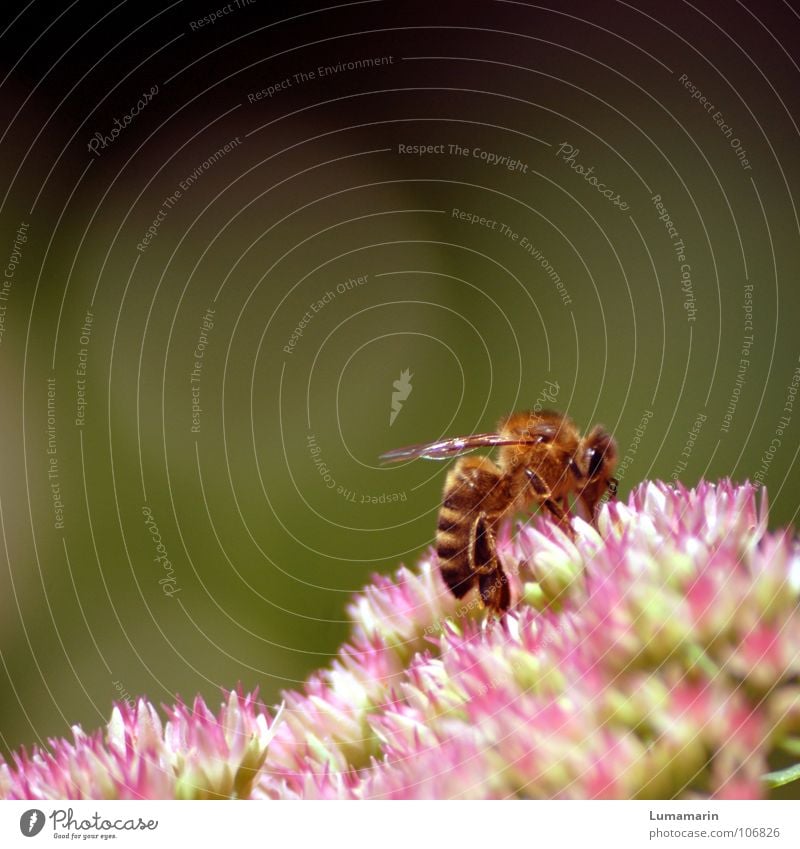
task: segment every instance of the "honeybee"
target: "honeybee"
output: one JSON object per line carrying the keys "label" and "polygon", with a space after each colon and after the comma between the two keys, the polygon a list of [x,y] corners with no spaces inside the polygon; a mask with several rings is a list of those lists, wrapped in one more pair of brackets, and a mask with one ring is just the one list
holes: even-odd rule
{"label": "honeybee", "polygon": [[570,417],[554,411],[521,411],[499,421],[496,432],[454,438],[394,450],[380,456],[382,461],[392,462],[415,458],[448,459],[480,447],[498,447],[496,462],[485,456],[461,457],[447,474],[437,524],[436,549],[442,577],[455,597],[461,599],[477,584],[484,606],[501,615],[511,605],[508,580],[498,557],[496,542],[497,530],[502,520],[534,504],[547,510],[563,530],[572,537],[570,496],[593,522],[602,497],[608,491],[611,496],[616,495],[617,481],[613,475],[618,460],[615,439],[599,424],[583,437]]}

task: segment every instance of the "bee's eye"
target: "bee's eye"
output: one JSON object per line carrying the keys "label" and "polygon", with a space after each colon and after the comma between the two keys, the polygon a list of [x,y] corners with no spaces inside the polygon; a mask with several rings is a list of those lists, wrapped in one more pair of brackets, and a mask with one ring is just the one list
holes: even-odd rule
{"label": "bee's eye", "polygon": [[599,472],[602,466],[604,457],[602,453],[594,449],[588,449],[587,453],[588,455],[588,476],[591,478],[595,477]]}

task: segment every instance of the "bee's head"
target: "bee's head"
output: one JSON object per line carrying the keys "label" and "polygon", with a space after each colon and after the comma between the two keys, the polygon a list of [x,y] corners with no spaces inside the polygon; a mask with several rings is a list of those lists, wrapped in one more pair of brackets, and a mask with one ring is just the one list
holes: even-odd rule
{"label": "bee's head", "polygon": [[617,464],[617,451],[615,439],[601,426],[597,424],[582,441],[582,455],[581,459],[582,470],[588,482],[610,482]]}

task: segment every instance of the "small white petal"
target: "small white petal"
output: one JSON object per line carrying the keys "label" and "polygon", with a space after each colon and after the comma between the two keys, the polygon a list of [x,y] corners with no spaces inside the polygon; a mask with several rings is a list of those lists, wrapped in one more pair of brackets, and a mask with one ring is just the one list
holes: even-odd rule
{"label": "small white petal", "polygon": [[110,720],[108,724],[108,744],[116,749],[123,754],[125,750],[125,725],[121,711],[118,706],[114,706]]}

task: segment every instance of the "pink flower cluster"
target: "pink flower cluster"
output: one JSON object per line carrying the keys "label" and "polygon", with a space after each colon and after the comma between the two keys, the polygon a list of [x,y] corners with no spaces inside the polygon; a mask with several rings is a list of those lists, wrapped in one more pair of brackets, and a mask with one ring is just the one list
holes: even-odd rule
{"label": "pink flower cluster", "polygon": [[329,668],[312,675],[303,692],[287,692],[280,718],[242,692],[231,692],[217,715],[198,698],[191,708],[178,703],[163,722],[149,702],[116,706],[106,730],[89,736],[75,727],[73,741],[52,740],[49,749],[14,756],[13,764],[0,763],[0,793],[7,798],[676,798],[753,798],[769,793],[769,773],[800,750],[800,550],[789,532],[767,533],[765,494],[758,508],[755,488],[726,482],[690,490],[654,482],[640,485],[625,503],[604,505],[596,529],[575,518],[575,540],[541,517],[501,541],[502,560],[512,586],[513,609],[500,620],[489,620],[477,599],[454,600],[439,578],[434,556],[389,578],[378,576],[352,603],[353,632]]}

